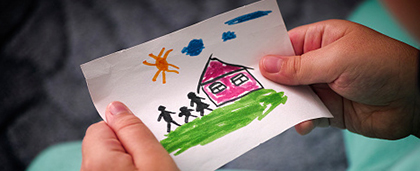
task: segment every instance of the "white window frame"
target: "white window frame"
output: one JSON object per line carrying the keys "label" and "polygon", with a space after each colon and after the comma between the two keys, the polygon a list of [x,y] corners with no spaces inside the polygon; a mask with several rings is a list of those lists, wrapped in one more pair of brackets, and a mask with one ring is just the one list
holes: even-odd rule
{"label": "white window frame", "polygon": [[209,87],[210,91],[214,94],[217,94],[225,90],[226,89],[227,89],[226,85],[221,82],[217,81],[218,82],[212,83]]}
{"label": "white window frame", "polygon": [[250,80],[245,74],[241,73],[238,74],[230,79],[232,83],[236,86],[239,86]]}

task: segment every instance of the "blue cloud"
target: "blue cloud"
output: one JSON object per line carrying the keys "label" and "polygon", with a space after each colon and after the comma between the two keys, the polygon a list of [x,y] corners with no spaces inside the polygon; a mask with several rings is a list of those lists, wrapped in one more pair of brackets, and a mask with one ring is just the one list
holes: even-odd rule
{"label": "blue cloud", "polygon": [[231,39],[235,39],[236,37],[236,36],[235,32],[227,31],[228,32],[224,32],[222,36],[222,38],[224,42]]}
{"label": "blue cloud", "polygon": [[181,52],[184,53],[186,53],[186,55],[193,56],[198,56],[202,51],[205,47],[204,46],[202,39],[194,39],[190,41],[187,47],[184,47]]}

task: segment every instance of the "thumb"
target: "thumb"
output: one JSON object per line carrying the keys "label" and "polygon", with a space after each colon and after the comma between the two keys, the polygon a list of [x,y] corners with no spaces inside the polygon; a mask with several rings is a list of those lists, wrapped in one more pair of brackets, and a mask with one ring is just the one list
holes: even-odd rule
{"label": "thumb", "polygon": [[[144,123],[129,110],[127,106],[120,102],[113,102],[108,105],[106,112],[107,123],[115,133],[123,146],[127,152],[133,157],[135,165],[139,168],[141,167],[145,170],[147,170],[159,168],[163,170],[167,170],[171,168],[177,168],[174,162],[167,152]],[[152,165],[157,161],[161,162],[157,165]]]}
{"label": "thumb", "polygon": [[260,70],[263,76],[273,81],[281,84],[292,85],[306,85],[320,83],[330,83],[334,81],[339,75],[342,71],[343,67],[339,67],[336,63],[337,62],[335,58],[329,58],[328,53],[322,53],[323,49],[319,49],[314,51],[309,52],[302,55],[294,56],[267,56],[263,57],[260,61]]}

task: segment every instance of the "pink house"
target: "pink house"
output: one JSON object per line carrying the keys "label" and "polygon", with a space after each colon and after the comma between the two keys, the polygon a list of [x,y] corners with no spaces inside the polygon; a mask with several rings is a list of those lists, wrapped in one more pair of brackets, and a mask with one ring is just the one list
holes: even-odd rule
{"label": "pink house", "polygon": [[210,57],[203,71],[197,89],[198,94],[201,88],[209,98],[216,106],[220,106],[229,102],[234,101],[254,91],[264,88],[251,74],[247,69],[253,69],[248,67],[226,63],[214,57],[210,56]]}

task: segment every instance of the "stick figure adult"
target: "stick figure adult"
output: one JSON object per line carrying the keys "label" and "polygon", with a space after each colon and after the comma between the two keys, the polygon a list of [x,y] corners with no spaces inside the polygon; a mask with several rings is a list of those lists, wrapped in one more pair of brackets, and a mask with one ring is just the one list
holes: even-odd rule
{"label": "stick figure adult", "polygon": [[174,121],[170,115],[171,114],[175,114],[175,112],[165,111],[166,107],[164,106],[159,106],[158,108],[159,112],[160,110],[161,112],[158,118],[158,121],[159,123],[162,118],[167,122],[167,132],[169,133],[171,130],[171,123],[172,123],[178,126],[182,126],[181,125]]}
{"label": "stick figure adult", "polygon": [[212,111],[212,109],[208,108],[209,106],[210,105],[200,101],[205,99],[206,98],[199,97],[193,92],[189,92],[191,93],[188,93],[187,97],[191,100],[190,102],[190,106],[193,107],[194,107],[194,102],[196,105],[196,111],[201,113],[199,114],[202,116],[204,116],[204,109],[206,109]]}

